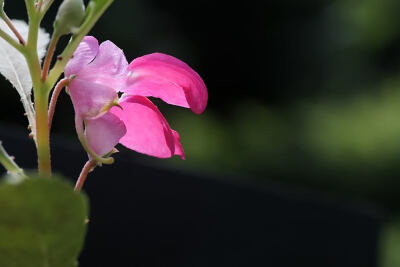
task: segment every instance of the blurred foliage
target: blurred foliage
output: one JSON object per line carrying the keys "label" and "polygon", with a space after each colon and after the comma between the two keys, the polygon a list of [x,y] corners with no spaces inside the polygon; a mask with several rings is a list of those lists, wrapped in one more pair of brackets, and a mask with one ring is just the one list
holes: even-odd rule
{"label": "blurred foliage", "polygon": [[367,95],[361,95],[348,99],[331,99],[319,104],[310,104],[304,105],[305,115],[305,144],[312,154],[317,156],[323,165],[333,165],[340,169],[359,171],[367,166],[370,171],[378,171],[389,168],[397,163],[400,158],[400,125],[398,122],[398,115],[400,111],[400,85],[399,81],[389,81],[375,92]]}
{"label": "blurred foliage", "polygon": [[381,256],[380,267],[393,267],[400,266],[400,253],[399,255],[400,247],[400,221],[397,217],[397,219],[392,219],[388,222],[381,235],[381,246],[380,250]]}
{"label": "blurred foliage", "polygon": [[85,195],[74,192],[72,185],[68,182],[57,177],[39,177],[33,176],[16,183],[12,183],[2,180],[0,186],[0,265],[14,267],[37,266],[51,266],[70,267],[77,266],[77,258],[83,246],[86,230],[86,221],[88,214],[88,203]]}
{"label": "blurred foliage", "polygon": [[398,27],[399,20],[397,14],[400,7],[400,2],[395,0],[385,0],[381,1],[375,0],[362,0],[350,1],[342,0],[337,2],[336,6],[338,14],[347,30],[349,40],[354,46],[370,49],[378,49],[386,46],[388,42],[392,41],[399,35]]}

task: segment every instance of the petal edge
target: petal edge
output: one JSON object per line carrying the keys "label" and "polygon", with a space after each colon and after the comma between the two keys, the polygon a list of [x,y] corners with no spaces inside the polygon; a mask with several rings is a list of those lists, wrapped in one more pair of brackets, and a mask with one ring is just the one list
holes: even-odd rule
{"label": "petal edge", "polygon": [[160,158],[168,158],[173,156],[175,151],[175,146],[173,133],[166,120],[158,109],[150,100],[142,96],[136,95],[124,98],[120,103],[121,109],[117,107],[113,107],[110,111],[124,122],[127,132],[125,136],[121,138],[120,143],[126,147],[141,153]]}
{"label": "petal edge", "polygon": [[199,114],[205,110],[208,99],[208,93],[205,84],[200,75],[184,62],[172,56],[160,53],[153,53],[137,58],[131,62],[128,68],[129,72],[129,77],[127,81],[127,88],[123,91],[129,94],[134,95],[151,96],[159,98],[170,104],[186,107],[190,107],[194,113]]}

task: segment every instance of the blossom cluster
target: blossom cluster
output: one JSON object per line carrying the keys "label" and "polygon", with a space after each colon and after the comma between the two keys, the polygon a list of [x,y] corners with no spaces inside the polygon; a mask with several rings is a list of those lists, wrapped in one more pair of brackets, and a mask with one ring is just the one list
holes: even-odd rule
{"label": "blossom cluster", "polygon": [[109,40],[99,44],[96,38],[86,35],[65,68],[65,76],[70,80],[68,88],[75,110],[75,119],[78,136],[82,137],[87,145],[89,156],[97,155],[101,157],[111,153],[118,143],[132,150],[155,157],[166,158],[178,155],[184,160],[185,156],[180,140],[179,134],[170,127],[167,121],[156,106],[147,97],[154,97],[162,99],[166,103],[192,109],[193,113],[200,114],[205,110],[208,98],[207,89],[201,77],[190,67],[185,63],[174,57],[160,53],[149,54],[135,59],[130,63],[128,63],[122,50]]}

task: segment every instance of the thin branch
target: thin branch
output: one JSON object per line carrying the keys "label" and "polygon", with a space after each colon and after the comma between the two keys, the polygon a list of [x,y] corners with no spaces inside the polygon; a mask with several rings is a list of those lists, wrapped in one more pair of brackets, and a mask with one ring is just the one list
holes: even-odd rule
{"label": "thin branch", "polygon": [[97,162],[93,159],[92,160],[88,160],[84,166],[76,183],[74,191],[79,192],[83,186],[89,173],[97,166]]}
{"label": "thin branch", "polygon": [[0,28],[0,37],[3,39],[12,46],[16,49],[22,53],[23,51],[23,46],[20,44],[13,38],[8,34],[2,30]]}
{"label": "thin branch", "polygon": [[35,1],[33,0],[25,0],[25,4],[28,15],[28,20],[30,21],[33,16],[35,16]]}
{"label": "thin branch", "polygon": [[14,157],[9,156],[8,154],[2,145],[2,143],[0,140],[0,163],[6,168],[8,172],[19,176],[25,177],[25,175],[23,171],[15,162],[13,158]]}
{"label": "thin branch", "polygon": [[55,50],[59,39],[59,36],[57,35],[53,35],[51,39],[49,47],[43,64],[42,77],[42,81],[45,82],[49,71],[51,62],[54,55]]}
{"label": "thin branch", "polygon": [[11,21],[4,11],[3,11],[1,12],[0,13],[0,17],[4,20],[7,25],[17,38],[18,39],[20,44],[24,46],[26,45],[26,43],[24,39],[12,23]]}
{"label": "thin branch", "polygon": [[41,12],[41,16],[43,19],[43,17],[47,12],[49,8],[50,8],[54,1],[55,0],[49,0],[47,1],[42,4],[42,8],[41,8],[42,10],[39,9],[39,11]]}
{"label": "thin branch", "polygon": [[58,82],[54,89],[50,102],[48,114],[49,126],[49,130],[50,130],[52,123],[53,118],[58,98],[61,92],[64,87],[68,86],[68,85],[70,81],[68,78],[64,78]]}

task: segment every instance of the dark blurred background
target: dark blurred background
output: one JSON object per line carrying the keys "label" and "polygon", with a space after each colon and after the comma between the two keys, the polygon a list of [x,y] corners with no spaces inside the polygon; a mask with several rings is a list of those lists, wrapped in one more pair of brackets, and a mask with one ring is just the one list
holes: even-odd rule
{"label": "dark blurred background", "polygon": [[[157,160],[133,153],[126,154],[147,164],[155,164],[188,171],[215,175],[223,179],[249,179],[258,184],[274,181],[290,187],[322,192],[329,196],[351,202],[363,202],[375,205],[384,212],[385,225],[381,240],[380,266],[400,266],[400,222],[397,218],[400,214],[400,179],[400,123],[398,119],[400,112],[400,2],[396,0],[284,0],[234,2],[230,1],[136,0],[116,0],[90,34],[102,41],[110,39],[124,50],[129,61],[136,57],[156,51],[171,54],[188,63],[203,77],[209,89],[209,104],[205,113],[198,117],[188,110],[156,102],[173,128],[179,131],[188,159]],[[26,123],[17,93],[2,79],[0,85],[0,123],[25,127]],[[73,111],[69,98],[63,93],[56,112],[53,133],[74,138]],[[11,18],[26,19],[23,1],[6,1],[6,10]],[[61,1],[56,1],[43,26],[50,32],[56,8]]]}

